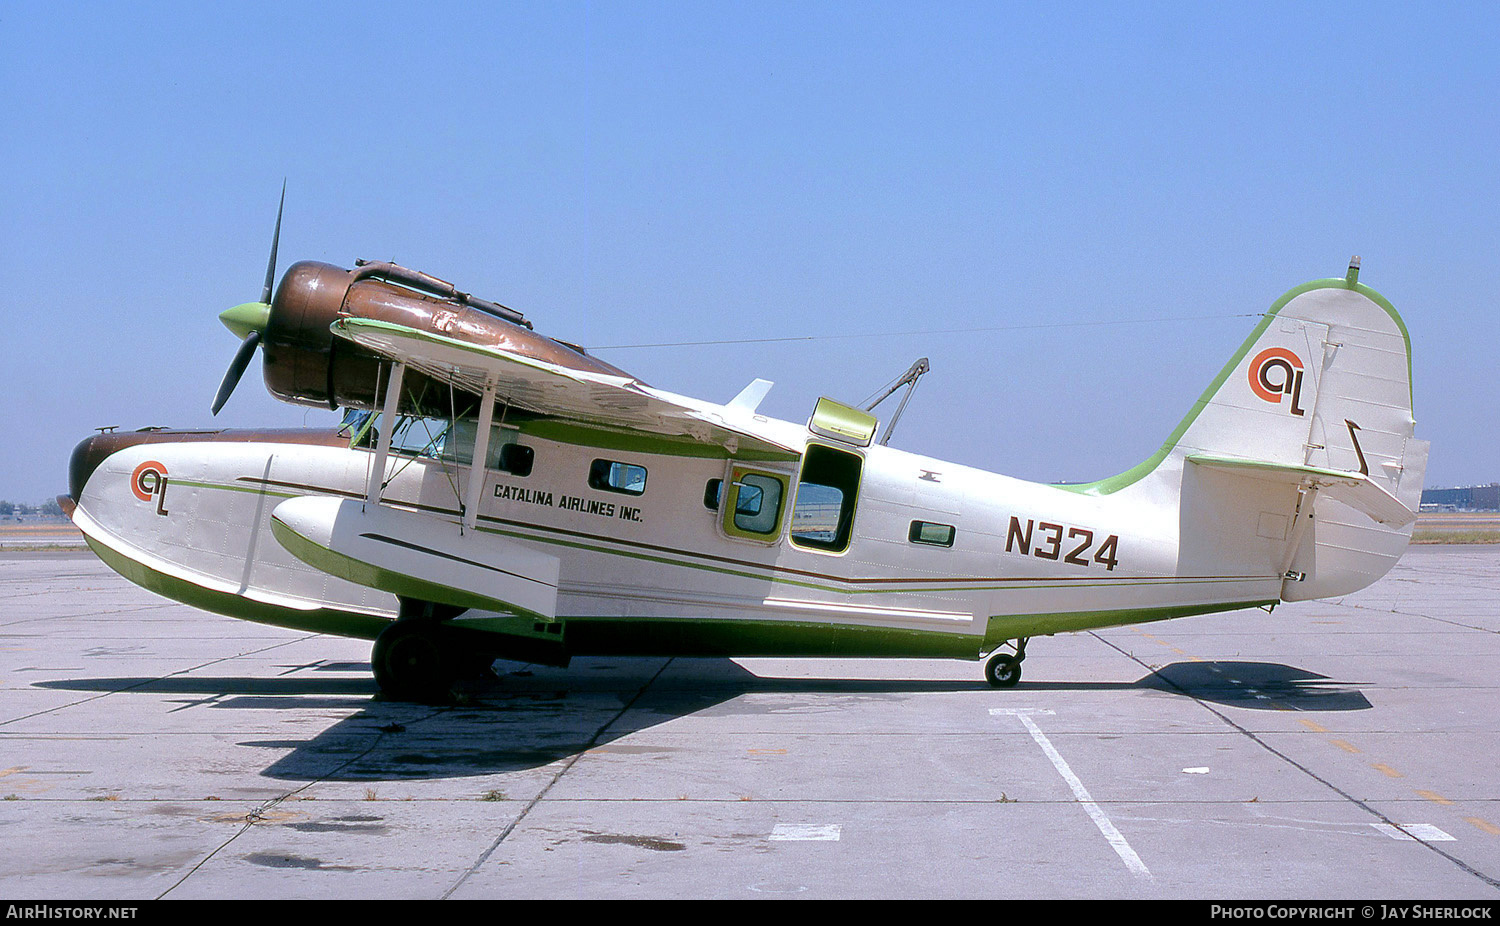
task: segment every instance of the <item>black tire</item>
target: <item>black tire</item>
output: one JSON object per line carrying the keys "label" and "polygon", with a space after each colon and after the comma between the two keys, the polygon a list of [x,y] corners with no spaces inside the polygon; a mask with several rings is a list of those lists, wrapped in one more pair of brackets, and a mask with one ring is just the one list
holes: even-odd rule
{"label": "black tire", "polygon": [[1001,653],[994,656],[987,662],[985,669],[986,680],[993,688],[1011,688],[1017,685],[1021,677],[1021,667],[1020,660],[1013,655]]}
{"label": "black tire", "polygon": [[457,676],[456,660],[440,641],[436,625],[424,621],[398,620],[384,629],[375,641],[371,661],[375,679],[385,695],[398,700],[431,701],[442,700],[451,696],[451,687]]}

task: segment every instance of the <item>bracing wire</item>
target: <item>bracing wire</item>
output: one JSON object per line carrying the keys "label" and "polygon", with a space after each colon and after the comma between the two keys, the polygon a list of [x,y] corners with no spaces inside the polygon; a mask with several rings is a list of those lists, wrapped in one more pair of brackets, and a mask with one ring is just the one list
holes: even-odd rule
{"label": "bracing wire", "polygon": [[1012,331],[1096,327],[1240,318],[1260,317],[1262,313],[1236,313],[1230,314],[1075,322],[941,329],[921,329],[886,332],[861,332],[845,334],[772,337],[760,338],[602,345],[590,346],[590,351],[675,347],[687,347],[798,342],[876,338],[985,333]]}

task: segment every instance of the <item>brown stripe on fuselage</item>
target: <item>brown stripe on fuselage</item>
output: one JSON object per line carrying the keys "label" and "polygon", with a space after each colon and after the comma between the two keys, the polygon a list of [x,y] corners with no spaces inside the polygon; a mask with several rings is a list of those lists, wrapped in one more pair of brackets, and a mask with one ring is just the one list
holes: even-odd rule
{"label": "brown stripe on fuselage", "polygon": [[236,443],[267,442],[283,444],[340,447],[348,447],[349,437],[341,434],[341,429],[276,429],[176,430],[149,428],[135,431],[102,433],[82,441],[74,448],[69,465],[69,497],[77,502],[90,476],[105,459],[121,450],[138,445],[195,442],[225,442]]}

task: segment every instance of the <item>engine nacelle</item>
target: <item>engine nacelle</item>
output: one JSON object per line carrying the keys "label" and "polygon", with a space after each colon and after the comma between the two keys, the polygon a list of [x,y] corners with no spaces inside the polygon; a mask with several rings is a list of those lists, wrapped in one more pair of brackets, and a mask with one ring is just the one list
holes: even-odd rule
{"label": "engine nacelle", "polygon": [[[518,312],[458,291],[449,283],[390,263],[364,263],[351,270],[311,260],[291,265],[276,288],[262,341],[264,378],[268,390],[278,398],[291,403],[328,408],[378,408],[386,376],[376,355],[332,334],[330,326],[342,316],[383,321],[548,362],[569,369],[627,377],[628,373],[586,354],[583,349],[536,333]],[[472,413],[478,400],[463,392],[450,397],[448,386],[409,370],[403,384],[402,412],[438,416]]]}

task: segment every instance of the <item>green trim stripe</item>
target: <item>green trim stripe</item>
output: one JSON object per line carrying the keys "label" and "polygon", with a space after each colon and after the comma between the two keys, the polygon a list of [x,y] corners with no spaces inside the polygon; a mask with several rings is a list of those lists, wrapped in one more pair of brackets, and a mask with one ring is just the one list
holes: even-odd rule
{"label": "green trim stripe", "polygon": [[209,589],[192,582],[162,573],[137,561],[85,534],[87,544],[103,562],[120,575],[149,591],[202,610],[244,620],[301,631],[372,640],[390,623],[390,619],[331,608],[322,608],[306,611],[256,601],[241,595]]}
{"label": "green trim stripe", "polygon": [[[926,578],[909,580],[915,582],[974,583],[966,585],[945,584],[905,585],[903,579],[821,577],[828,581],[846,584],[879,584],[884,587],[868,588],[851,588],[789,578],[776,573],[790,571],[774,566],[761,566],[745,563],[746,568],[763,568],[767,573],[759,574],[722,566],[672,559],[665,556],[618,549],[574,540],[566,540],[481,525],[480,530],[510,537],[694,569],[788,586],[846,595],[891,593],[945,593],[965,591],[990,591],[1056,588],[1119,587],[1141,585],[1191,585],[1268,580],[1276,576],[1213,576],[1191,577],[1159,576],[1123,576],[1093,581],[1082,579],[1051,579],[1044,577],[954,577],[947,579]],[[688,556],[707,556],[691,552],[666,549],[662,552]],[[534,530],[552,530],[537,526]]]}
{"label": "green trim stripe", "polygon": [[[619,431],[551,418],[539,418],[516,422],[521,436],[579,446],[587,446],[613,451],[693,458],[727,460],[732,455],[720,444],[699,442],[691,438],[634,431]],[[778,452],[742,447],[733,455],[734,459],[752,462],[792,462],[801,456],[793,451]]]}
{"label": "green trim stripe", "polygon": [[979,634],[841,624],[732,618],[716,619],[568,618],[565,623],[568,655],[711,656],[766,656],[885,657],[975,659],[981,654],[982,638]]}
{"label": "green trim stripe", "polygon": [[[1142,585],[1201,585],[1276,579],[1274,575],[1066,577],[1016,576],[957,576],[945,578],[845,577],[735,559],[696,551],[661,546],[481,515],[477,528],[486,533],[662,564],[842,595],[877,594],[888,592],[929,593],[1055,588],[1119,587]],[[385,503],[421,511],[457,517],[458,511],[385,499]],[[293,486],[287,483],[276,483],[314,493],[354,498],[356,494],[315,486]],[[256,491],[242,486],[194,483],[197,487],[244,491]],[[676,555],[715,562],[695,562],[669,558]],[[634,546],[635,550],[603,545]],[[867,588],[850,588],[857,585],[878,586]]]}
{"label": "green trim stripe", "polygon": [[463,589],[458,589],[373,565],[327,548],[298,533],[273,516],[271,520],[271,530],[277,541],[297,558],[324,572],[351,582],[403,597],[487,611],[513,612],[546,620],[550,618],[506,602]]}
{"label": "green trim stripe", "polygon": [[1026,637],[1172,619],[1181,617],[1275,605],[1278,599],[1259,600],[1137,609],[1107,610],[1018,615],[998,615],[990,617],[984,637],[985,648],[991,649],[1009,640]]}
{"label": "green trim stripe", "polygon": [[[972,659],[1010,639],[1114,625],[1152,621],[1273,604],[1273,600],[1142,609],[1087,611],[990,617],[984,634],[930,629],[919,630],[823,622],[748,620],[739,618],[705,619],[569,617],[561,622],[566,629],[567,652],[574,655],[660,655],[869,656]],[[86,542],[111,569],[145,589],[202,610],[294,630],[372,640],[390,623],[390,619],[327,608],[305,611],[258,602],[240,595],[216,591],[157,571],[89,537]],[[466,622],[475,629],[504,634],[499,628],[484,628]]]}
{"label": "green trim stripe", "polygon": [[[787,621],[728,619],[569,618],[564,621],[566,650],[571,655],[827,656],[846,656],[973,659],[1011,639],[1103,626],[1143,622],[1271,604],[1256,601],[1183,607],[991,617],[985,634]],[[214,591],[151,569],[90,538],[86,538],[100,559],[125,578],[153,592],[202,610],[294,630],[372,640],[390,623],[390,619],[330,609],[305,612],[259,602],[237,595]],[[497,628],[487,629],[466,621],[463,625],[486,632],[504,633]]]}

